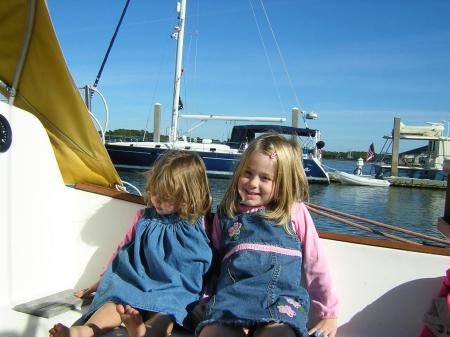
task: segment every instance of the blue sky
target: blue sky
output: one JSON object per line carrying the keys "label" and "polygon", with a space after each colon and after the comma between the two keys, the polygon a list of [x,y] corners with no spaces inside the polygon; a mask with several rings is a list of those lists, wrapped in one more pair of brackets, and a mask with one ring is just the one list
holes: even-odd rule
{"label": "blue sky", "polygon": [[[327,149],[333,151],[366,150],[373,141],[377,153],[385,143],[382,136],[391,132],[394,117],[400,117],[406,125],[417,125],[450,120],[450,1],[446,0],[339,0],[262,0],[284,61],[279,56],[259,0],[242,0],[214,1],[188,0],[184,57],[184,73],[181,94],[185,108],[181,113],[283,117],[291,124],[291,108],[298,105],[305,111],[315,111],[320,119],[308,122],[308,126],[320,130]],[[110,112],[108,129],[127,128],[153,130],[152,110],[155,102],[163,104],[162,132],[166,133],[170,123],[176,43],[169,37],[176,23],[176,1],[162,0],[154,1],[132,0],[100,80],[98,88],[107,100]],[[126,0],[70,1],[47,0],[55,29],[68,65],[77,86],[93,83]],[[216,122],[205,123],[193,133],[202,137],[226,139],[234,123]],[[100,120],[104,120],[103,108],[95,97],[93,111]],[[179,125],[183,131],[191,127],[197,122],[180,120]],[[250,3],[253,7],[264,42],[262,44]],[[401,149],[408,149],[410,145],[402,143]]]}

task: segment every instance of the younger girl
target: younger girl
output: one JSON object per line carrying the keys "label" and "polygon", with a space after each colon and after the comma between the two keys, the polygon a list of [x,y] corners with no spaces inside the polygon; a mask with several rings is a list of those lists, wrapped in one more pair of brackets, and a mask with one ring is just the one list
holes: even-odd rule
{"label": "younger girl", "polygon": [[[229,187],[225,194],[213,223],[212,242],[218,253],[221,265],[215,292],[206,307],[204,319],[197,328],[200,337],[225,336],[271,336],[290,336],[305,337],[310,335],[334,337],[337,330],[337,299],[333,292],[328,268],[314,224],[303,201],[308,199],[308,184],[301,161],[299,145],[294,139],[290,141],[277,134],[268,134],[259,137],[247,148],[236,170]],[[320,321],[307,331],[307,326],[310,301]],[[301,285],[302,267],[306,277],[306,291]]]}
{"label": "younger girl", "polygon": [[[198,155],[181,151],[169,151],[157,161],[147,177],[145,198],[148,208],[138,211],[132,224],[109,267],[101,278],[98,289],[95,283],[87,292],[98,290],[88,311],[81,319],[80,326],[67,327],[59,323],[49,331],[50,337],[70,336],[85,337],[97,336],[107,332],[124,322],[130,337],[141,337],[147,334],[153,336],[170,336],[174,322],[189,328],[188,312],[198,301],[202,288],[203,278],[209,269],[212,257],[209,241],[205,232],[204,216],[209,212],[211,204],[211,195],[203,162]],[[84,295],[82,290],[77,296]]]}

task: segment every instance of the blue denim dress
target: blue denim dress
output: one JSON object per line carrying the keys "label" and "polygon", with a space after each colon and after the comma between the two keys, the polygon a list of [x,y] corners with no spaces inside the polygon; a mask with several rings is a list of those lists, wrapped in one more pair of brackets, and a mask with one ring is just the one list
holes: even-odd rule
{"label": "blue denim dress", "polygon": [[159,215],[153,208],[147,208],[144,212],[142,218],[137,222],[135,238],[121,249],[102,278],[95,296],[87,313],[75,324],[82,324],[88,320],[91,315],[103,305],[108,302],[127,304],[137,309],[147,311],[168,313],[178,324],[191,329],[188,312],[198,301],[202,288],[203,278],[211,266],[212,253],[203,224],[203,216],[192,225],[175,214],[169,215]]}
{"label": "blue denim dress", "polygon": [[310,302],[308,293],[301,285],[301,243],[296,235],[289,235],[282,226],[276,226],[274,221],[266,220],[261,216],[263,211],[249,213],[238,213],[234,219],[220,219],[222,259],[220,273],[215,294],[211,299],[206,308],[204,321],[197,326],[197,333],[208,324],[217,323],[233,326],[240,326],[253,327],[257,325],[273,322],[289,324],[298,336],[308,336],[306,326]]}

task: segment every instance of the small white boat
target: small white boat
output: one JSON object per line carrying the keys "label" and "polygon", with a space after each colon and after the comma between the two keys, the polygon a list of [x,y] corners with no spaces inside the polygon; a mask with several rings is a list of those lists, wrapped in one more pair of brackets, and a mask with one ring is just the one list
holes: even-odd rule
{"label": "small white boat", "polygon": [[360,175],[352,174],[340,171],[333,172],[335,179],[343,184],[356,185],[366,186],[379,187],[386,187],[390,186],[390,182],[386,180],[378,179],[372,176],[366,175]]}

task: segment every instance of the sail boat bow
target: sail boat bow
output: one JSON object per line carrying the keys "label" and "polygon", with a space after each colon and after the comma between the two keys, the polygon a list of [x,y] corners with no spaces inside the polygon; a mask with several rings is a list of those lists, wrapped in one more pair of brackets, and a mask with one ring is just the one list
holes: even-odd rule
{"label": "sail boat bow", "polygon": [[10,103],[35,115],[45,127],[54,150],[65,184],[90,183],[110,187],[122,184],[120,179],[94,126],[88,111],[69,72],[53,28],[45,0],[21,1],[1,1],[0,11],[2,26],[0,30],[0,78],[0,91]]}

